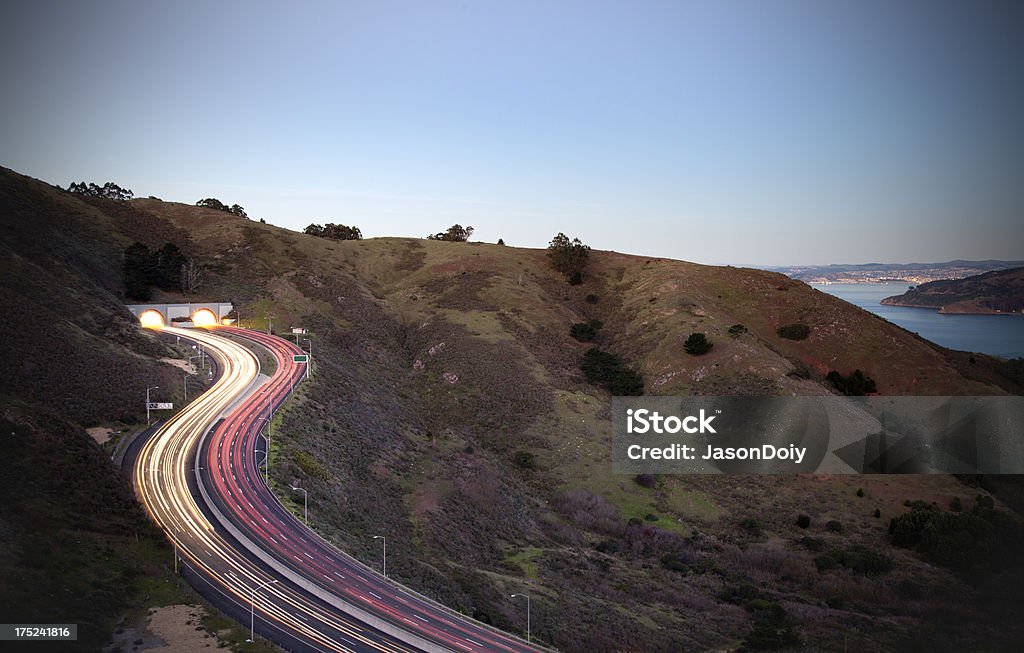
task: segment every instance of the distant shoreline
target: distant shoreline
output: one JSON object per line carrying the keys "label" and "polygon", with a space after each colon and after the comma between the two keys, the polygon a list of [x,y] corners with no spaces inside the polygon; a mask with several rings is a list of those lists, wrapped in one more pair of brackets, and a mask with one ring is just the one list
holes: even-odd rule
{"label": "distant shoreline", "polygon": [[998,311],[981,307],[973,307],[969,308],[953,305],[948,307],[942,306],[915,304],[896,301],[897,297],[889,297],[881,300],[880,305],[932,310],[944,315],[991,315],[1022,316],[1024,313],[1016,312],[1012,312]]}

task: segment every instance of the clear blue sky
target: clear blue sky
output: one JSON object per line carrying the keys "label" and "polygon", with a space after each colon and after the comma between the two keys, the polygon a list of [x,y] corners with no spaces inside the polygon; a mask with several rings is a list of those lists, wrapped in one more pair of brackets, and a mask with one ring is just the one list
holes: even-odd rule
{"label": "clear blue sky", "polygon": [[425,235],[456,223],[475,225],[477,239],[541,248],[559,230],[599,248],[713,263],[762,264],[935,261],[956,258],[1024,258],[1024,2],[800,2],[363,2],[359,3],[29,2],[6,0],[0,9],[0,80],[3,89],[0,164],[64,187],[73,180],[114,181],[141,194],[190,203],[207,196],[243,205],[252,217],[297,230],[314,221],[356,224],[367,235]]}

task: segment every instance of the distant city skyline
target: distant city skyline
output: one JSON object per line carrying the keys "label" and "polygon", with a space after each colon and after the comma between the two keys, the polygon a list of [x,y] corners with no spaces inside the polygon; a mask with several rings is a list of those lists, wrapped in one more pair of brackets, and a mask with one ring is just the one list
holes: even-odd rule
{"label": "distant city skyline", "polygon": [[716,264],[771,266],[1024,259],[1024,121],[1024,4],[933,1],[830,3],[795,0],[763,2],[499,2],[249,3],[11,2],[0,6],[0,80],[5,90],[0,165],[65,187],[73,181],[115,182],[141,195],[191,203],[208,196],[243,205],[252,218],[300,231],[311,222],[357,225],[365,236],[424,236],[457,223],[476,227],[473,239],[542,248],[559,231],[599,249]]}

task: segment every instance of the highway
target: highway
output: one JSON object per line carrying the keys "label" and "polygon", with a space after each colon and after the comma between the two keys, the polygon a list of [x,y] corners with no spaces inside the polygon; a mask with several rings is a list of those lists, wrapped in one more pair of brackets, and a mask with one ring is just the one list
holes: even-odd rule
{"label": "highway", "polygon": [[[304,378],[307,363],[294,363],[292,356],[303,352],[290,342],[262,333],[220,326],[212,332],[164,327],[164,331],[203,344],[223,372],[211,389],[170,420],[143,446],[134,464],[135,486],[144,506],[175,544],[198,589],[212,590],[237,618],[249,609],[255,587],[256,630],[290,650],[359,651],[537,651],[524,641],[474,621],[392,583],[320,538],[287,510],[269,489],[260,471],[267,443],[261,436],[272,414]],[[258,385],[259,364],[251,351],[219,333],[247,339],[269,350],[277,361],[277,369],[266,383]]]}

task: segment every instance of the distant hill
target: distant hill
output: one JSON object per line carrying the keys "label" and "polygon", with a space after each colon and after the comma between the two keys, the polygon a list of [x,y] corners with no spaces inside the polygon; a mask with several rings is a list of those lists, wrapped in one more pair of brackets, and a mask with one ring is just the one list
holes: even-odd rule
{"label": "distant hill", "polygon": [[[201,207],[160,201],[81,198],[9,171],[0,171],[4,293],[0,297],[4,342],[2,392],[24,408],[6,413],[22,435],[3,451],[6,467],[37,476],[73,474],[76,493],[95,474],[97,496],[123,497],[104,488],[116,475],[102,455],[82,456],[65,442],[93,448],[80,427],[137,418],[145,383],[178,389],[181,372],[160,362],[169,349],[150,333],[141,333],[121,305],[120,253],[135,240],[155,249],[170,241],[204,267],[203,297],[234,302],[246,327],[307,327],[314,344],[313,374],[275,418],[269,481],[285,504],[301,512],[288,485],[309,488],[309,522],[323,535],[367,563],[380,560],[371,532],[388,534],[388,574],[423,593],[507,630],[526,632],[526,614],[508,596],[522,591],[532,596],[532,635],[566,652],[732,650],[793,625],[810,650],[840,650],[856,623],[860,647],[889,652],[916,645],[938,652],[976,648],[977,642],[1020,642],[1022,625],[1003,608],[1024,583],[963,583],[953,572],[889,542],[888,521],[908,513],[907,500],[970,506],[987,491],[946,476],[871,477],[614,475],[610,467],[610,394],[586,381],[579,364],[588,347],[598,346],[643,375],[645,393],[655,395],[821,395],[833,392],[826,372],[862,370],[889,395],[1020,394],[1022,387],[999,359],[944,349],[865,311],[778,273],[594,251],[580,285],[570,285],[550,267],[544,250],[402,238],[333,242]],[[63,577],[94,579],[130,545],[112,538],[108,556],[82,556],[92,566],[52,569],[32,551],[44,534],[24,539],[40,501],[59,502],[63,486],[37,479],[42,499],[19,485],[0,495],[0,527],[15,534],[0,541],[0,607],[26,600],[25,582],[46,582],[52,620],[72,622],[83,610]],[[77,551],[89,527],[59,512],[45,527],[60,530],[68,551]],[[59,429],[32,416],[77,395]],[[715,346],[703,356],[688,355],[682,345],[693,332],[705,333]],[[112,610],[142,598],[127,592],[94,604]],[[580,322],[595,330],[592,342],[578,342],[569,331]],[[807,325],[802,341],[780,337],[779,326]],[[134,576],[133,587],[148,579],[164,587],[159,572]],[[68,472],[71,454],[85,469]],[[97,631],[113,625],[97,617]],[[425,234],[448,226],[423,225]]]}
{"label": "distant hill", "polygon": [[977,314],[1020,313],[1024,308],[1024,267],[990,272],[961,279],[935,281],[923,284],[909,290],[902,295],[885,298],[881,303],[886,305],[916,307],[935,308],[946,314]]}
{"label": "distant hill", "polygon": [[985,260],[981,261],[956,260],[940,263],[902,263],[835,264],[824,266],[792,266],[767,268],[809,283],[871,283],[904,281],[908,283],[925,283],[936,280],[965,278],[986,272],[1013,268],[1024,266],[1024,261]]}

